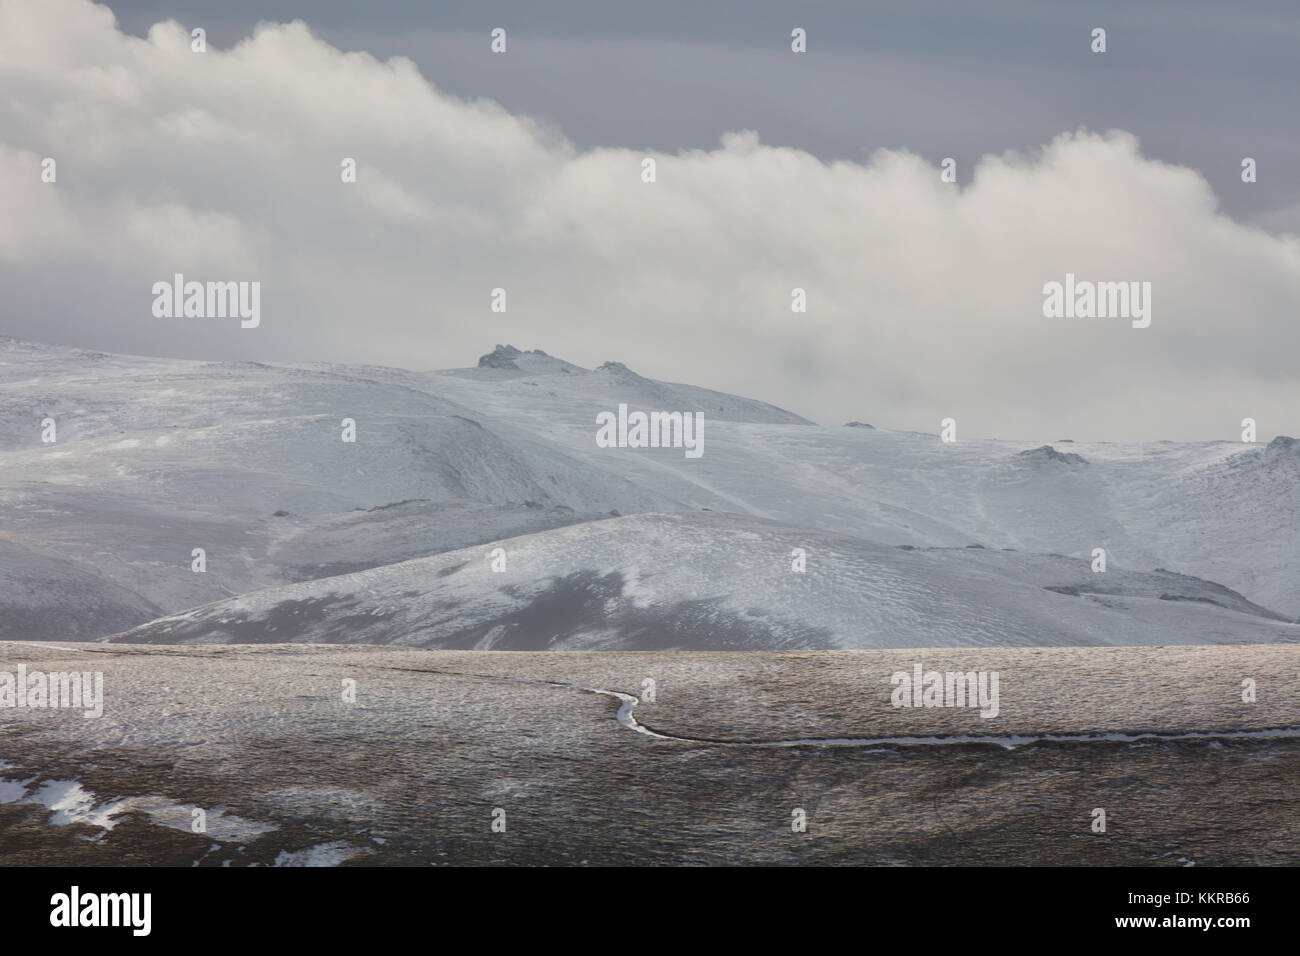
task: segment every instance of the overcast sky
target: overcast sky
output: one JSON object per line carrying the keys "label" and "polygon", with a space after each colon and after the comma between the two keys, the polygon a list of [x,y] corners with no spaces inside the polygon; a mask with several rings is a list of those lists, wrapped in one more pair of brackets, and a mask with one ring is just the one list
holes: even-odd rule
{"label": "overcast sky", "polygon": [[[1300,5],[1280,3],[981,2],[837,3],[408,2],[121,0],[109,9],[81,0],[0,0],[0,333],[114,351],[210,358],[355,361],[425,368],[468,365],[498,342],[545,350],[586,366],[617,359],[643,374],[761,397],[830,425],[853,419],[931,432],[952,415],[962,437],[1235,440],[1243,416],[1258,419],[1261,438],[1300,430]],[[179,271],[194,280],[260,280],[263,324],[153,317],[151,285]],[[1045,319],[1042,286],[1070,272],[1084,279],[1152,282],[1152,325],[1138,330],[1122,319]],[[340,182],[341,158],[357,158],[358,182]],[[807,29],[808,53],[790,52],[790,30]],[[937,164],[956,159],[958,184],[941,183]],[[191,28],[207,29],[208,52],[190,52]],[[1107,29],[1107,53],[1089,51],[1092,28]],[[808,312],[791,313],[791,288],[807,290]],[[42,158],[57,159],[57,183],[40,182]],[[492,28],[507,30],[507,53],[489,51]],[[1242,157],[1258,161],[1258,182],[1241,182]],[[508,312],[489,311],[494,287],[507,289]],[[640,181],[644,157],[656,158],[657,182]]]}

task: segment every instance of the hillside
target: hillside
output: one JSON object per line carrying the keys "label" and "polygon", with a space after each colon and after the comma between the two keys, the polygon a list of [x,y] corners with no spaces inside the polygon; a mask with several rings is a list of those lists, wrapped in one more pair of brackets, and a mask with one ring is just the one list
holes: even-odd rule
{"label": "hillside", "polygon": [[[256,615],[306,592],[317,603],[335,587],[345,602],[359,581],[387,596],[408,595],[399,630],[379,630],[376,640],[468,646],[882,646],[929,642],[1086,643],[1287,639],[1275,619],[1300,617],[1300,443],[1282,436],[1267,445],[976,441],[945,444],[935,436],[876,427],[821,427],[760,401],[647,378],[615,361],[590,371],[547,354],[500,345],[471,368],[424,372],[366,366],[218,363],[120,356],[0,339],[0,638],[87,640],[243,596]],[[601,448],[595,442],[596,416],[623,406],[703,414],[703,455],[688,459],[681,448]],[[485,555],[500,541],[513,553],[506,576],[484,576]],[[440,619],[419,609],[438,600],[455,601],[463,617]],[[646,578],[658,588],[653,615],[635,603]],[[1092,575],[1085,563],[1098,546],[1107,550],[1108,572]],[[790,550],[809,549],[809,573],[790,572]],[[428,580],[408,563],[440,554]],[[57,443],[40,441],[45,418],[57,424]],[[195,547],[205,549],[206,572],[190,570]],[[526,611],[537,624],[527,637],[514,618]],[[597,598],[608,590],[616,597],[606,621]],[[356,442],[342,441],[344,418],[355,422]],[[305,629],[280,640],[313,640]]]}

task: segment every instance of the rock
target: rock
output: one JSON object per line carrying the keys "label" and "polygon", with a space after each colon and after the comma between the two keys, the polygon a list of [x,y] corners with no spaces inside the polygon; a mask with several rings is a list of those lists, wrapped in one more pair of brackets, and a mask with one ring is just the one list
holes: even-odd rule
{"label": "rock", "polygon": [[1050,445],[1045,445],[1038,448],[1021,452],[1015,457],[1025,459],[1039,461],[1051,461],[1064,463],[1070,465],[1085,465],[1089,463],[1081,456],[1074,453],[1061,453]]}
{"label": "rock", "polygon": [[491,353],[481,356],[478,362],[478,367],[483,368],[514,369],[519,368],[513,360],[523,353],[512,346],[498,344]]}
{"label": "rock", "polygon": [[478,368],[518,369],[515,359],[524,355],[532,355],[547,356],[545,352],[539,349],[524,351],[519,350],[511,345],[502,345],[498,344],[491,353],[481,356],[478,362]]}
{"label": "rock", "polygon": [[1300,440],[1289,436],[1279,435],[1271,441],[1267,447],[1267,451],[1271,453],[1278,453],[1289,452],[1295,454],[1300,454]]}

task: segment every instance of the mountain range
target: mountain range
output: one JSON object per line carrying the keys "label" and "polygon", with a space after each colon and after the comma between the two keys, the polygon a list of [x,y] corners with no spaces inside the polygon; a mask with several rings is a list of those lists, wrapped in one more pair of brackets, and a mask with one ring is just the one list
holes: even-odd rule
{"label": "mountain range", "polygon": [[[1300,442],[1282,435],[1267,443],[1077,443],[1064,439],[956,441],[864,423],[870,409],[845,409],[851,427],[819,425],[761,401],[643,377],[618,361],[587,369],[543,353],[499,346],[470,368],[423,372],[371,366],[201,361],[123,356],[0,338],[0,639],[169,643],[330,642],[489,649],[765,649],[1292,642],[1300,638]],[[597,447],[597,415],[619,407],[703,413],[704,455],[687,459],[678,448]]]}

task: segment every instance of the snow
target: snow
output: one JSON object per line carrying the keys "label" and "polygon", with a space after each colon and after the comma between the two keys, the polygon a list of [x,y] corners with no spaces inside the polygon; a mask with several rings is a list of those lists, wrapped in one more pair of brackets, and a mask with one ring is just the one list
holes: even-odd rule
{"label": "snow", "polygon": [[[192,832],[194,806],[177,802],[159,795],[134,796],[105,801],[88,790],[79,782],[70,780],[48,780],[31,790],[35,778],[22,781],[0,781],[0,804],[29,803],[41,806],[52,813],[49,823],[55,826],[75,824],[111,831],[126,812],[143,812],[151,823],[184,832]],[[254,822],[217,807],[205,810],[205,834],[216,841],[230,843],[247,843],[278,828],[273,825]]]}
{"label": "snow", "polygon": [[[543,353],[516,351],[494,366],[423,373],[370,366],[218,363],[108,355],[0,338],[0,638],[85,641],[155,621],[153,637],[212,643],[254,632],[284,640],[322,639],[444,646],[653,647],[674,646],[859,647],[944,642],[976,644],[1294,641],[1294,628],[1268,616],[1300,617],[1300,446],[1285,437],[1259,446],[1232,442],[1125,444],[986,440],[944,444],[937,436],[875,428],[821,427],[763,402],[648,378],[615,361],[590,371]],[[596,415],[624,402],[635,408],[703,412],[706,454],[686,460],[679,449],[597,448]],[[485,555],[499,545],[510,555],[506,574],[491,575]],[[1046,590],[1102,581],[1109,593],[1074,596]],[[522,635],[517,617],[556,622],[554,633]],[[1092,576],[1085,563],[1098,546],[1107,551],[1108,572]],[[793,547],[809,549],[809,574],[789,572]],[[47,415],[58,422],[58,444],[41,444],[40,422]],[[340,441],[343,418],[357,420],[357,443]],[[189,570],[195,547],[207,550],[207,573]]]}
{"label": "snow", "polygon": [[0,804],[9,804],[23,800],[27,795],[27,787],[33,780],[24,781],[0,781]]}
{"label": "snow", "polygon": [[281,851],[273,865],[279,867],[328,867],[335,866],[359,854],[361,850],[339,842],[334,842],[315,846],[299,851]]}
{"label": "snow", "polygon": [[116,815],[117,809],[114,805],[97,806],[95,797],[75,781],[46,781],[30,798],[52,812],[51,824],[58,826],[75,823],[98,827],[102,829],[111,829],[115,824],[112,818]]}
{"label": "snow", "polygon": [[[1300,627],[1220,586],[1168,572],[1137,572],[1114,567],[1099,575],[1083,559],[969,548],[904,549],[732,515],[694,513],[636,515],[576,525],[361,572],[246,594],[230,601],[158,620],[113,640],[137,643],[250,643],[304,641],[488,649],[758,649],[1284,642],[1300,641]],[[806,549],[808,572],[791,572],[792,549]],[[506,571],[493,572],[490,551],[499,546],[507,553]]]}

